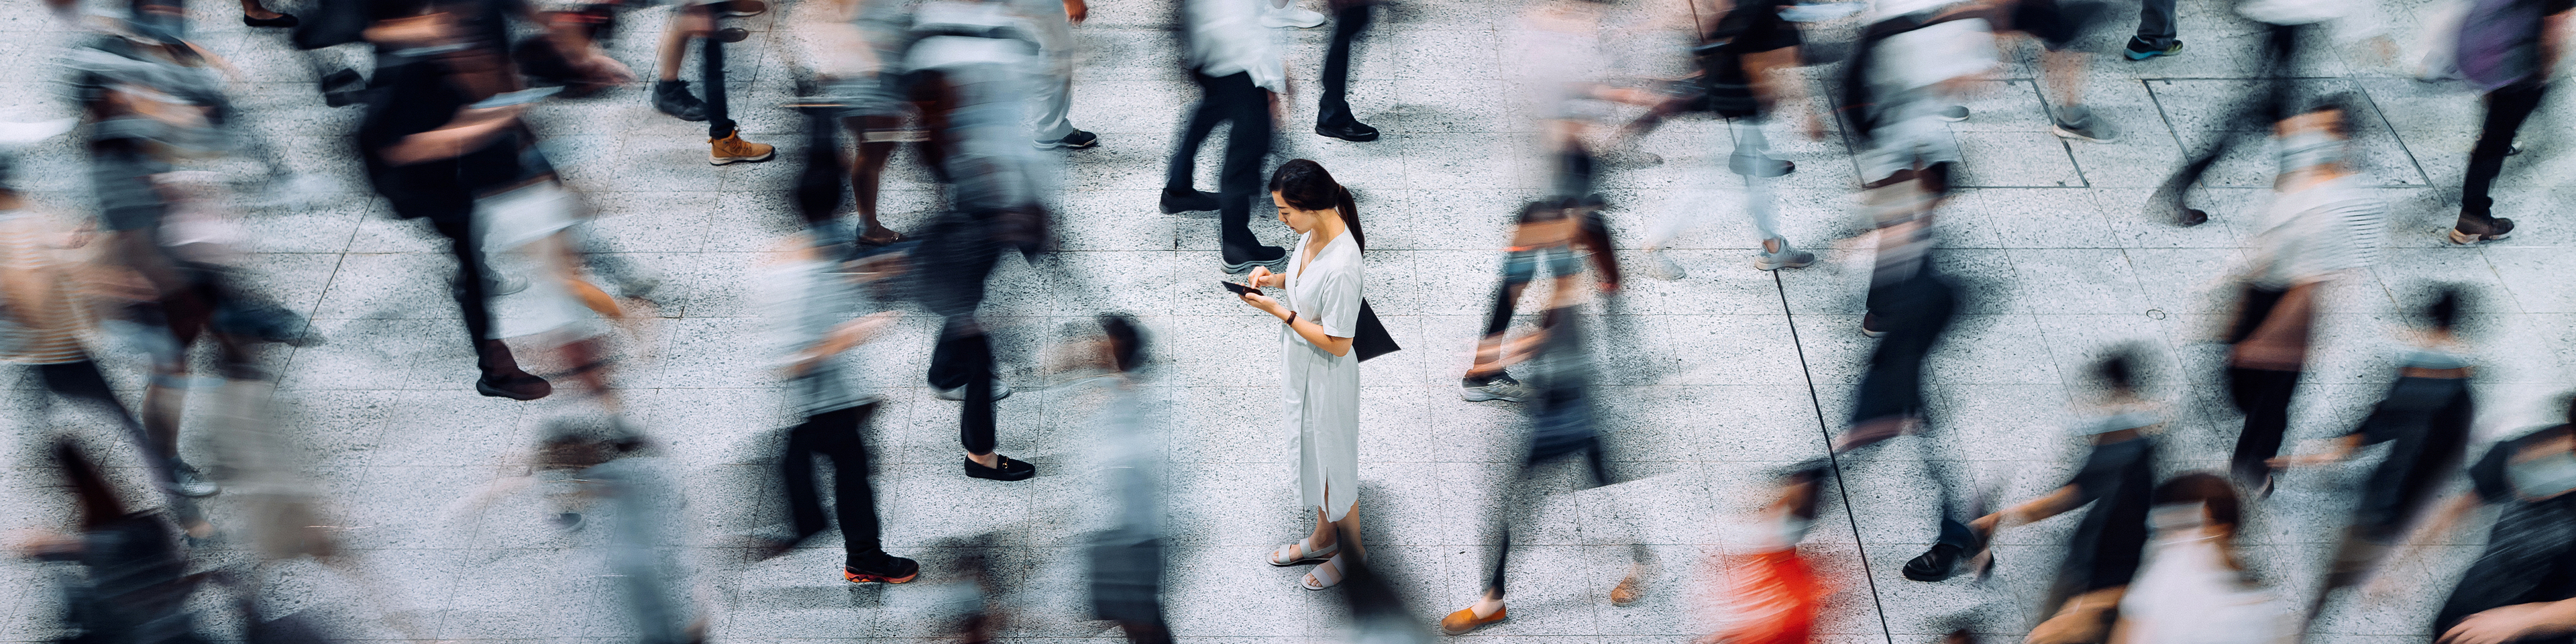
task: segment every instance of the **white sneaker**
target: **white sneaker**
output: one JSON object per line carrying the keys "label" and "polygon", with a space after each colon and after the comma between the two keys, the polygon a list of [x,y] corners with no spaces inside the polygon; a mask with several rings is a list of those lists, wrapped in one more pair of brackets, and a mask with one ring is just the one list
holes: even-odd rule
{"label": "white sneaker", "polygon": [[1265,27],[1274,28],[1312,28],[1324,24],[1328,17],[1323,13],[1302,8],[1292,2],[1286,6],[1267,7],[1263,12],[1259,22]]}

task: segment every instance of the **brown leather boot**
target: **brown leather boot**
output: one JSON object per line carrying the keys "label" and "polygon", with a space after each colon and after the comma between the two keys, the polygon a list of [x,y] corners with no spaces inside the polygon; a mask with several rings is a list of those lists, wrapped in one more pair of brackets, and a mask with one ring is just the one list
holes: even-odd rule
{"label": "brown leather boot", "polygon": [[711,149],[709,161],[711,165],[725,165],[744,162],[764,162],[773,159],[775,155],[774,147],[770,145],[748,142],[741,139],[738,130],[721,138],[710,139]]}

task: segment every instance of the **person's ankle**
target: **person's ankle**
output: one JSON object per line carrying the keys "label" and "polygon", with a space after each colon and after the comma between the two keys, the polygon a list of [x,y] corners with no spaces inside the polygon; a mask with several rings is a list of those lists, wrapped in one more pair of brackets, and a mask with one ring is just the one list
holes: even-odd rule
{"label": "person's ankle", "polygon": [[1503,608],[1504,604],[1502,600],[1488,597],[1482,597],[1472,604],[1469,608],[1474,616],[1481,618],[1489,617]]}
{"label": "person's ankle", "polygon": [[979,454],[969,453],[967,458],[984,467],[991,468],[998,468],[1000,461],[1000,457],[997,452],[989,452],[991,453]]}

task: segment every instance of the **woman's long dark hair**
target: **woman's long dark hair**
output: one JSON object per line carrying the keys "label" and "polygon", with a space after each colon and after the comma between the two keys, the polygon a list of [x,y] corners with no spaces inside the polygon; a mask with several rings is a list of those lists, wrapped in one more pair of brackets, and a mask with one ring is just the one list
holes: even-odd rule
{"label": "woman's long dark hair", "polygon": [[1357,245],[1365,250],[1365,238],[1357,213],[1355,202],[1347,188],[1336,182],[1326,169],[1316,162],[1300,158],[1284,163],[1275,170],[1269,184],[1269,190],[1277,194],[1290,206],[1304,210],[1335,209]]}

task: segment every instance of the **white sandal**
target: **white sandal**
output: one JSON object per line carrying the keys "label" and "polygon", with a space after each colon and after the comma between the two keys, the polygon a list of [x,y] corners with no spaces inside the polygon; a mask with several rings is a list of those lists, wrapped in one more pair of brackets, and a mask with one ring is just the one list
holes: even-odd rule
{"label": "white sandal", "polygon": [[1282,546],[1269,555],[1268,562],[1274,566],[1290,566],[1323,561],[1340,553],[1338,543],[1317,550],[1311,544],[1311,538],[1301,538],[1299,541]]}
{"label": "white sandal", "polygon": [[1313,569],[1301,579],[1300,586],[1308,590],[1322,590],[1339,584],[1343,579],[1341,568],[1345,565],[1343,555],[1334,555],[1322,564]]}

